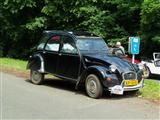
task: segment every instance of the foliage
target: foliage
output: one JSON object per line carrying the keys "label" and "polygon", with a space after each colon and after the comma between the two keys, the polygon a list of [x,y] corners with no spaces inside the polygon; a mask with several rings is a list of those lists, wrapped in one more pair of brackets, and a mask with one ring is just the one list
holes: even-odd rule
{"label": "foliage", "polygon": [[36,30],[36,29],[44,27],[44,26],[46,19],[43,17],[40,17],[36,18],[30,22],[26,24],[26,28],[30,30]]}
{"label": "foliage", "polygon": [[[160,50],[159,51],[160,39],[160,30],[159,32],[160,28],[160,1],[158,0],[144,0],[144,1],[141,8],[141,31],[142,33],[145,46],[144,50],[145,49],[150,48],[150,50],[148,50],[148,52],[149,54],[156,51],[159,52]],[[150,45],[152,44],[153,46]]]}
{"label": "foliage", "polygon": [[[30,50],[27,48],[33,47],[34,44],[38,41],[37,37],[35,37],[40,30],[44,28],[42,27],[44,26],[37,24],[43,22],[36,18],[37,14],[39,16],[41,8],[39,7],[41,6],[37,5],[41,3],[37,2],[36,2],[32,0],[0,0],[2,1],[0,4],[0,15],[2,22],[1,20],[0,27],[1,27],[0,34],[1,34],[0,41],[2,41],[0,45],[0,47],[2,50],[1,56],[8,56],[18,58],[26,58],[30,54]],[[41,29],[34,31],[28,30],[29,27],[31,30],[31,26],[36,28],[40,26]],[[35,24],[31,25],[31,20],[32,22],[35,18]]]}
{"label": "foliage", "polygon": [[[160,4],[158,0],[95,0],[53,0],[4,0],[0,0],[0,17],[1,21],[0,26],[1,27],[0,32],[1,37],[0,38],[0,56],[7,56],[17,58],[27,58],[32,51],[31,50],[37,43],[39,41],[41,32],[45,29],[68,30],[83,30],[92,32],[103,37],[108,44],[115,44],[116,41],[121,41],[127,50],[128,38],[130,36],[139,36],[142,38],[142,42],[143,52],[149,48],[147,47],[151,47],[147,54],[150,54],[154,51],[158,51],[157,46],[160,46],[160,34],[159,30],[160,26]],[[155,46],[149,46],[151,41]]]}

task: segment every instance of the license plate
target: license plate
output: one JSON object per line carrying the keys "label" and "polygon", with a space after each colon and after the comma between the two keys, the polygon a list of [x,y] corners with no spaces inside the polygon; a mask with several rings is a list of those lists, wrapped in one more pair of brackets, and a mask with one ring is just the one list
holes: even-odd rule
{"label": "license plate", "polygon": [[133,86],[138,84],[138,80],[125,80],[124,82],[125,86]]}

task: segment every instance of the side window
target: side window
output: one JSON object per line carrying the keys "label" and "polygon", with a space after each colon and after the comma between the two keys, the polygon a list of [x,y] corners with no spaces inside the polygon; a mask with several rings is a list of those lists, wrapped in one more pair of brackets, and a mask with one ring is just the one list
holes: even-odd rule
{"label": "side window", "polygon": [[44,47],[47,40],[48,40],[48,36],[43,35],[38,46],[37,45],[37,50],[43,50]]}
{"label": "side window", "polygon": [[72,38],[68,36],[63,36],[62,41],[63,39],[63,44],[61,50],[60,51],[64,53],[66,53],[77,54],[78,52],[76,48],[75,44]]}
{"label": "side window", "polygon": [[54,36],[52,36],[50,40],[48,42],[45,47],[45,50],[52,51],[59,51],[60,43],[60,38],[62,38],[58,35]]}
{"label": "side window", "polygon": [[156,54],[155,57],[156,59],[160,59],[160,54]]}

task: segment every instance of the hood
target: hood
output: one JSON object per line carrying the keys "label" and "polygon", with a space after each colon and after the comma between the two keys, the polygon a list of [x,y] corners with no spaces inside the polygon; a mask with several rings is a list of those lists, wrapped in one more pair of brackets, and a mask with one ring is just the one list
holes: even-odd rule
{"label": "hood", "polygon": [[86,54],[82,56],[85,58],[85,62],[87,62],[93,65],[94,64],[99,64],[103,65],[102,64],[106,66],[115,65],[120,73],[121,72],[135,71],[135,69],[132,63],[128,62],[128,61],[113,55],[103,54]]}

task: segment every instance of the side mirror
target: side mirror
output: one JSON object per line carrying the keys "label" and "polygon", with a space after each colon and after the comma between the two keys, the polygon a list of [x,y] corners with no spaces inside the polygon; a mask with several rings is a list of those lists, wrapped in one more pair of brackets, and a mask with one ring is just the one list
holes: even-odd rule
{"label": "side mirror", "polygon": [[160,60],[156,60],[158,61],[154,61],[154,63],[156,67],[160,67]]}

